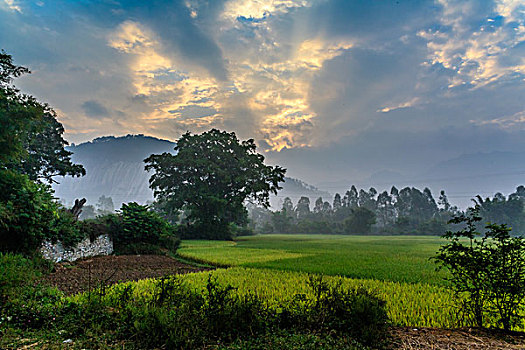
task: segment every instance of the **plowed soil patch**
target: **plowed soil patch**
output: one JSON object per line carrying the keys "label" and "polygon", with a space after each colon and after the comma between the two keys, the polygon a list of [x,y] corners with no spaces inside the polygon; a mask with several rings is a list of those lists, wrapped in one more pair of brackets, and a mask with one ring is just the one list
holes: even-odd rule
{"label": "plowed soil patch", "polygon": [[89,290],[102,285],[107,286],[116,283],[126,281],[134,281],[142,279],[160,277],[177,274],[182,274],[207,270],[207,268],[201,268],[182,263],[170,257],[155,255],[128,255],[126,256],[100,256],[76,261],[72,263],[61,263],[57,264],[54,272],[45,276],[44,281],[49,284],[55,286],[67,294],[72,294]]}

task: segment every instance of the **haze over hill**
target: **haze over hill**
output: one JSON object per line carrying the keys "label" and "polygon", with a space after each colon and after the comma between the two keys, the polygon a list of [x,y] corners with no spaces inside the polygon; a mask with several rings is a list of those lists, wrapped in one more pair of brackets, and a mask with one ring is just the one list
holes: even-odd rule
{"label": "haze over hill", "polygon": [[[87,174],[81,178],[73,178],[69,177],[57,179],[59,184],[54,186],[57,196],[69,205],[77,198],[85,197],[89,204],[95,205],[99,197],[104,195],[112,198],[116,208],[120,207],[121,203],[133,201],[144,203],[153,200],[152,192],[148,185],[150,174],[144,170],[144,164],[143,160],[152,154],[159,154],[165,152],[173,152],[175,143],[143,135],[129,135],[122,137],[109,136],[97,138],[92,141],[67,147],[73,153],[72,159],[75,163],[79,163],[85,166]],[[331,200],[331,194],[320,190],[297,179],[286,178],[283,188],[276,196],[271,196],[271,205],[276,208],[280,207],[284,198],[289,197],[295,202],[302,196],[308,196],[313,201],[320,196],[327,200]]]}
{"label": "haze over hill", "polygon": [[436,198],[440,190],[444,189],[450,201],[461,208],[473,205],[471,199],[479,194],[483,197],[492,196],[497,192],[507,195],[515,190],[517,186],[525,184],[525,152],[509,152],[495,151],[493,152],[481,152],[466,154],[445,161],[439,162],[429,168],[410,174],[389,170],[380,170],[363,179],[357,179],[353,182],[345,181],[317,183],[319,187],[335,192],[342,193],[353,184],[360,188],[375,187],[378,191],[389,190],[393,184],[400,189],[406,186],[420,188],[429,187]]}

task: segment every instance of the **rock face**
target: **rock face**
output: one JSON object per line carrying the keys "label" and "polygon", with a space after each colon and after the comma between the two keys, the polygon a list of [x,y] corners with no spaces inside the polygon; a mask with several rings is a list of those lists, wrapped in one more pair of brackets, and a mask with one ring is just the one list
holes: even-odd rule
{"label": "rock face", "polygon": [[57,197],[65,201],[69,207],[76,198],[87,198],[87,205],[95,205],[101,195],[111,197],[116,208],[120,208],[121,204],[133,201],[143,204],[153,200],[153,193],[149,186],[149,179],[151,174],[145,171],[143,160],[153,154],[161,154],[165,152],[173,152],[175,143],[141,135],[128,135],[123,137],[102,137],[89,142],[78,145],[72,145],[66,149],[73,152],[72,158],[73,162],[81,164],[85,167],[87,175],[79,178],[66,177],[55,179],[60,183],[53,186]]}
{"label": "rock face", "polygon": [[73,248],[67,249],[59,242],[53,244],[50,242],[45,242],[40,250],[44,258],[55,262],[70,261],[74,261],[81,258],[102,255],[110,255],[113,251],[113,243],[111,239],[108,235],[101,235],[91,242],[89,238],[86,238],[80,242]]}

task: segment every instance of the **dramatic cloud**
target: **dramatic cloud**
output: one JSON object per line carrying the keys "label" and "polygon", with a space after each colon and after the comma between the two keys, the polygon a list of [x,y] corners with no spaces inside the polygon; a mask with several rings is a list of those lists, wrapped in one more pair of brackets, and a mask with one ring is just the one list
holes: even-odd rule
{"label": "dramatic cloud", "polygon": [[504,140],[486,139],[474,146],[489,152],[493,150],[517,151],[525,146],[518,134],[524,129],[525,63],[525,4],[516,0],[445,0],[361,2],[341,0],[220,0],[150,1],[61,2],[2,0],[0,4],[0,38],[4,49],[14,56],[15,62],[29,66],[34,74],[18,80],[19,87],[52,105],[58,110],[69,140],[77,142],[108,134],[142,133],[174,140],[186,131],[199,132],[215,127],[236,131],[243,138],[255,138],[270,160],[283,163],[294,174],[314,182],[364,178],[379,171],[411,172],[473,150],[471,141],[479,137],[498,137]]}

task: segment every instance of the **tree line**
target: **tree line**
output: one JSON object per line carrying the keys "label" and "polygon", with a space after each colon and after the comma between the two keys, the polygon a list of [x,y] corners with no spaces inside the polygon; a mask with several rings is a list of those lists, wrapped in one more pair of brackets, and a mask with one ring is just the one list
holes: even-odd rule
{"label": "tree line", "polygon": [[[261,233],[322,233],[345,234],[368,234],[373,233],[439,235],[446,231],[448,221],[454,216],[463,212],[450,203],[444,189],[435,200],[430,189],[426,188],[422,191],[414,187],[406,187],[399,190],[394,186],[388,191],[378,192],[373,186],[368,190],[352,187],[342,196],[337,192],[331,202],[318,198],[312,204],[309,197],[303,196],[294,204],[289,197],[284,198],[282,208],[274,212],[251,206],[252,228]],[[500,193],[496,193],[492,198],[488,197],[484,199],[478,195],[473,201],[480,207],[480,214],[483,220],[501,224],[505,223],[514,228],[515,233],[525,229],[525,186],[518,186],[515,192],[506,197]]]}

